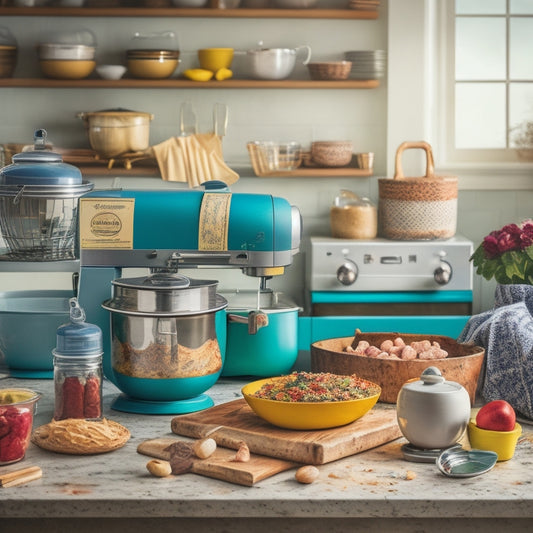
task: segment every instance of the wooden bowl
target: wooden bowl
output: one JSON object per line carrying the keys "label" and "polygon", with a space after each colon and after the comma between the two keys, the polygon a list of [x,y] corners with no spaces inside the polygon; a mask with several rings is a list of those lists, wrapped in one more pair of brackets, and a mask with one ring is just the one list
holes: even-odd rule
{"label": "wooden bowl", "polygon": [[432,366],[439,368],[446,380],[460,383],[468,392],[473,406],[474,403],[478,380],[486,350],[478,346],[458,343],[450,337],[435,335],[405,334],[394,332],[377,332],[375,333],[357,333],[357,341],[366,340],[372,345],[379,345],[385,340],[400,337],[408,344],[414,341],[428,340],[438,342],[449,355],[445,359],[422,360],[381,359],[358,355],[344,351],[354,342],[354,337],[334,338],[316,342],[311,345],[311,371],[316,372],[329,372],[337,374],[354,374],[377,384],[383,389],[379,401],[387,403],[395,403],[400,389],[407,381],[418,378],[427,367]]}

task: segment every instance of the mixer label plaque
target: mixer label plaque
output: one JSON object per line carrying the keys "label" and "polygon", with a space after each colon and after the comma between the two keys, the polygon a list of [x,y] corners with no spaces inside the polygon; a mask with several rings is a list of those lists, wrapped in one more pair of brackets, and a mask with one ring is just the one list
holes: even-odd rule
{"label": "mixer label plaque", "polygon": [[224,251],[228,249],[228,236],[229,216],[231,201],[231,194],[225,193],[205,193],[202,200],[199,223],[199,228],[198,250],[205,251]]}
{"label": "mixer label plaque", "polygon": [[80,198],[80,248],[85,249],[133,249],[133,227],[135,198],[94,198]]}

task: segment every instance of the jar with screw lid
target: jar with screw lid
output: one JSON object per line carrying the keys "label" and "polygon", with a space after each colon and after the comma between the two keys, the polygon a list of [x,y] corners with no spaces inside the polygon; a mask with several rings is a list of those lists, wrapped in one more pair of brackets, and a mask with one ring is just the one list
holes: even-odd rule
{"label": "jar with screw lid", "polygon": [[101,329],[97,326],[85,322],[85,313],[78,303],[77,298],[71,298],[69,302],[70,308],[70,322],[59,327],[57,331],[57,337],[56,347],[53,351],[54,359],[54,383],[55,397],[54,420],[60,420],[72,418],[98,420],[102,418],[102,381],[103,377],[102,364],[103,345]]}

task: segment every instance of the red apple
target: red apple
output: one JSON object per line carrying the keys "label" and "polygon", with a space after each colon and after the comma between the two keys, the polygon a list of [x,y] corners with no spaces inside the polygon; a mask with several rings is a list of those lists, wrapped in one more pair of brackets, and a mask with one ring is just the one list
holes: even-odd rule
{"label": "red apple", "polygon": [[496,431],[511,431],[515,428],[516,416],[514,409],[509,403],[503,400],[494,400],[483,406],[478,412],[476,416],[476,424],[479,428]]}

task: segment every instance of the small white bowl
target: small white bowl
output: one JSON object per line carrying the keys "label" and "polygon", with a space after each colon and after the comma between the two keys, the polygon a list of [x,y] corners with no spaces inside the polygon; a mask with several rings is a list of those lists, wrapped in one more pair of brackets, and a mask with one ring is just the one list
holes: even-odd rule
{"label": "small white bowl", "polygon": [[124,65],[100,65],[96,67],[97,74],[102,78],[109,80],[117,80],[122,78],[125,73],[127,69]]}

